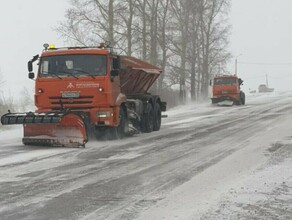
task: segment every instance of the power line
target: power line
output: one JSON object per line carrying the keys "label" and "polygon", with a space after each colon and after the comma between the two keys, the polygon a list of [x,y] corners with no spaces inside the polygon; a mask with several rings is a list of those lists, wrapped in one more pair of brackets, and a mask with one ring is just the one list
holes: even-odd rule
{"label": "power line", "polygon": [[251,65],[273,65],[282,66],[280,65],[284,66],[282,65],[288,65],[286,66],[291,65],[292,65],[292,63],[272,63],[258,62],[238,62],[238,64]]}
{"label": "power line", "polygon": [[[287,73],[286,75],[278,76],[279,77],[269,76],[270,79],[275,79],[275,80],[279,79],[283,79],[292,77],[292,75],[290,74],[288,75]],[[244,78],[246,80],[252,79],[263,78],[267,76],[265,75],[255,75],[257,76],[253,76]]]}

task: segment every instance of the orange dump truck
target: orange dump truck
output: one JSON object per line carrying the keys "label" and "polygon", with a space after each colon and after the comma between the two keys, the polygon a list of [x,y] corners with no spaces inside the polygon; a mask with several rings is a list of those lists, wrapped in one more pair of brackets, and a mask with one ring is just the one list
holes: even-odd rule
{"label": "orange dump truck", "polygon": [[243,82],[243,80],[239,78],[235,75],[218,75],[220,76],[215,76],[213,80],[210,81],[210,85],[212,86],[212,94],[211,101],[212,99],[212,104],[220,103],[224,101],[231,101],[233,105],[234,104],[239,105],[244,105],[245,103],[245,94],[240,88]]}
{"label": "orange dump truck", "polygon": [[[36,55],[28,62],[29,78],[35,80],[35,105],[38,109],[34,112],[20,113],[13,113],[9,112],[1,117],[2,125],[23,124],[24,132],[23,143],[30,145],[84,146],[90,137],[101,137],[105,135],[115,138],[122,138],[132,131],[146,132],[159,131],[161,124],[161,112],[166,110],[166,103],[162,101],[159,96],[151,95],[148,91],[151,86],[161,74],[161,69],[143,61],[130,56],[119,56],[103,45],[99,47],[81,47],[59,48],[45,44],[45,48],[40,56]],[[37,60],[39,67],[36,76],[33,71],[33,64]]]}

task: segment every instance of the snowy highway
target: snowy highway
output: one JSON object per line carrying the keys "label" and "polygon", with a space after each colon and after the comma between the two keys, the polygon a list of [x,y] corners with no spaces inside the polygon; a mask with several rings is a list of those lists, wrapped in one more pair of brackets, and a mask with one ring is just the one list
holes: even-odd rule
{"label": "snowy highway", "polygon": [[82,219],[86,220],[97,219],[143,219],[147,220],[158,219],[271,219],[292,219],[292,91],[267,94],[255,94],[247,97],[246,105],[229,107],[213,106],[209,103],[195,104],[180,107],[167,111],[168,117],[163,119],[161,131],[148,134],[140,134],[117,141],[103,141],[89,142],[85,148],[63,148],[57,147],[23,146],[21,142],[22,134],[22,126],[16,126],[9,130],[0,130],[0,220]]}

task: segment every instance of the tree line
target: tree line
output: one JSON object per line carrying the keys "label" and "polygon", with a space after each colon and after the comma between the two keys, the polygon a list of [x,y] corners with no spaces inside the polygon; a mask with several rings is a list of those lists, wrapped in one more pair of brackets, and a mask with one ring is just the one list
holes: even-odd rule
{"label": "tree line", "polygon": [[[23,112],[32,111],[35,109],[33,101],[33,93],[28,88],[24,87],[22,88],[18,97],[19,98],[14,97],[12,93],[11,92],[4,94],[4,89],[5,81],[1,71],[0,69],[0,115],[2,115],[9,112],[8,111],[8,110],[12,112]],[[0,127],[1,129],[1,124]]]}
{"label": "tree line", "polygon": [[161,67],[164,73],[158,80],[153,87],[154,92],[166,97],[167,101],[172,105],[185,103],[188,96],[192,101],[208,97],[209,81],[214,74],[222,73],[225,69],[226,64],[231,56],[228,50],[228,39],[230,32],[230,26],[228,22],[228,13],[230,9],[230,0],[116,0],[71,0],[70,5],[66,12],[64,21],[55,29],[65,40],[74,45],[85,46],[99,45],[100,42],[110,41],[112,45],[118,53],[134,56]]}

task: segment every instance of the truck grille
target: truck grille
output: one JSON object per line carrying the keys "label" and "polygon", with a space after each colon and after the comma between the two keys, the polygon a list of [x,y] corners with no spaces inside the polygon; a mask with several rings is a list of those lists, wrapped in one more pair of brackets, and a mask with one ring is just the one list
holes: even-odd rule
{"label": "truck grille", "polygon": [[62,105],[63,108],[79,109],[92,107],[93,100],[93,96],[81,96],[77,98],[63,98],[60,96],[55,96],[53,97],[49,97],[49,101],[52,107],[52,109],[60,109]]}

